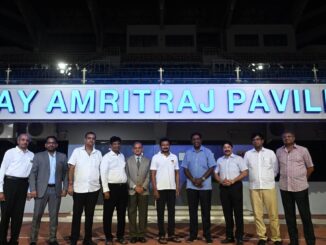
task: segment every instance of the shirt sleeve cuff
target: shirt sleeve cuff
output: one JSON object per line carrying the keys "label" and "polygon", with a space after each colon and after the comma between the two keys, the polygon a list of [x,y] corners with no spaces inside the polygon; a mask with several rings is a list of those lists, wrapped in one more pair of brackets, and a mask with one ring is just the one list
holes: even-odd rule
{"label": "shirt sleeve cuff", "polygon": [[109,187],[103,187],[103,193],[108,192],[110,191]]}

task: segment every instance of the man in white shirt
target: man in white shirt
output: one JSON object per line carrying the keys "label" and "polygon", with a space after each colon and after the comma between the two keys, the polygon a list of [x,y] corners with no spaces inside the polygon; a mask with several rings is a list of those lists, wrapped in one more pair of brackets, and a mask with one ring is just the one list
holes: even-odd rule
{"label": "man in white shirt", "polygon": [[[20,134],[17,139],[17,147],[7,150],[3,159],[0,170],[0,191],[1,211],[0,234],[0,244],[3,245],[9,244],[14,245],[18,244],[20,230],[22,225],[24,210],[28,188],[28,179],[32,166],[32,162],[34,154],[27,149],[31,140],[27,134]],[[7,237],[9,222],[11,222],[11,237],[9,242],[7,241]]]}
{"label": "man in white shirt", "polygon": [[96,134],[93,132],[87,132],[85,135],[85,145],[74,150],[68,162],[69,166],[69,182],[68,193],[73,196],[73,217],[71,231],[71,244],[76,245],[79,238],[80,232],[81,217],[84,210],[85,210],[85,234],[83,244],[86,245],[93,245],[92,236],[93,217],[95,208],[98,198],[100,187],[100,165],[102,158],[102,153],[94,148],[96,138]]}
{"label": "man in white shirt", "polygon": [[236,155],[232,153],[233,145],[231,141],[227,141],[223,143],[223,148],[224,156],[220,157],[217,161],[217,165],[215,171],[215,178],[220,185],[220,197],[226,224],[226,238],[220,242],[223,244],[230,243],[235,243],[234,236],[234,231],[233,233],[234,225],[233,214],[234,214],[236,226],[235,236],[237,241],[237,245],[243,244],[244,223],[243,220],[243,192],[242,179],[248,175],[248,169],[242,157]]}
{"label": "man in white shirt", "polygon": [[276,156],[273,151],[263,147],[264,141],[264,136],[260,133],[254,133],[251,138],[254,148],[246,152],[244,158],[246,164],[249,170],[249,184],[250,194],[255,220],[256,230],[259,240],[258,245],[265,245],[267,241],[266,231],[266,227],[264,223],[264,207],[266,208],[270,221],[271,239],[275,245],[279,245],[282,244],[280,233],[278,214],[278,206],[277,195],[275,187],[275,177],[278,173],[278,164]]}
{"label": "man in white shirt", "polygon": [[[159,238],[158,242],[161,244],[165,244],[169,241],[178,243],[182,242],[175,236],[175,206],[176,196],[179,196],[179,168],[178,159],[176,155],[170,152],[170,140],[166,138],[162,138],[160,141],[160,152],[153,156],[150,167],[154,198],[156,199],[157,215],[157,220],[159,231]],[[168,238],[166,241],[165,234],[166,236],[164,225],[164,215],[165,205],[167,205],[168,211]]]}
{"label": "man in white shirt", "polygon": [[128,203],[128,190],[126,170],[126,163],[124,155],[120,152],[121,144],[121,138],[116,136],[112,136],[110,140],[111,151],[104,155],[101,164],[100,168],[102,185],[103,189],[104,198],[103,209],[103,227],[106,238],[106,245],[113,244],[112,225],[112,218],[115,207],[117,211],[117,217],[118,221],[117,228],[117,234],[116,232],[117,239],[116,241],[121,244],[127,244],[127,242],[124,238],[125,228],[125,220],[126,210]]}

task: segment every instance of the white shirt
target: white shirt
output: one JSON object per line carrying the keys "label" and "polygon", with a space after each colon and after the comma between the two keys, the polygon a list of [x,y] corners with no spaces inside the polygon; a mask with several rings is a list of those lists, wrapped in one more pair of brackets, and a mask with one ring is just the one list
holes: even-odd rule
{"label": "white shirt", "polygon": [[275,186],[275,177],[278,173],[278,162],[275,153],[269,149],[263,148],[258,152],[254,149],[250,150],[245,153],[244,160],[249,170],[249,177],[250,189],[273,189]]}
{"label": "white shirt", "polygon": [[5,175],[16,177],[24,178],[28,178],[29,177],[32,166],[32,161],[34,157],[34,153],[28,150],[24,151],[22,150],[17,146],[14,148],[12,148],[6,151],[1,165],[0,172],[0,192],[3,192],[3,187],[4,179]]}
{"label": "white shirt", "polygon": [[160,152],[157,153],[157,154],[153,156],[151,163],[150,170],[156,170],[156,185],[158,190],[167,190],[176,189],[175,175],[175,171],[180,169],[179,168],[178,159],[176,155],[171,153],[167,156],[166,156]]}
{"label": "white shirt", "polygon": [[219,175],[222,181],[225,179],[231,180],[236,178],[237,177],[244,171],[248,169],[242,157],[239,156],[232,153],[229,157],[225,156],[220,157],[217,161],[217,166],[215,169],[215,173],[219,173]]}
{"label": "white shirt", "polygon": [[127,177],[125,169],[126,165],[125,157],[122,153],[116,154],[115,152],[111,151],[104,155],[104,156],[102,160],[100,168],[101,178],[102,182],[103,192],[107,192],[110,191],[108,185],[109,183],[113,183],[117,184],[122,183],[126,183],[127,181]]}
{"label": "white shirt", "polygon": [[86,152],[85,146],[75,148],[68,162],[68,164],[75,166],[74,177],[74,185],[73,187],[75,192],[80,193],[94,192],[100,189],[100,164],[102,159],[102,155],[100,151],[99,151],[94,148],[90,155]]}

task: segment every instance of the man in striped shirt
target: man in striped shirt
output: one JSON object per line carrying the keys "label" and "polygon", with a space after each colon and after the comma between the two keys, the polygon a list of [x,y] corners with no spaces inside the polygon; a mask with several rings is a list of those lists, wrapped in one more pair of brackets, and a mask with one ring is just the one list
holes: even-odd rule
{"label": "man in striped shirt", "polygon": [[280,167],[280,180],[279,182],[281,194],[289,236],[290,237],[291,245],[298,245],[298,233],[296,219],[296,213],[295,205],[296,203],[303,223],[304,234],[307,245],[315,245],[315,240],[314,230],[311,218],[308,191],[308,179],[314,170],[314,168],[311,157],[307,148],[295,144],[295,136],[293,132],[287,131],[281,136],[285,145],[278,149],[276,153]]}

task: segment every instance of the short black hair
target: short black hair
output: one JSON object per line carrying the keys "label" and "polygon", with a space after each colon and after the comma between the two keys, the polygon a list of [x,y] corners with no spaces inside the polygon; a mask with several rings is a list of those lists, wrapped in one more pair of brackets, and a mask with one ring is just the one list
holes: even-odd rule
{"label": "short black hair", "polygon": [[46,143],[49,139],[53,139],[57,144],[58,141],[56,137],[52,135],[51,136],[47,136],[46,139]]}
{"label": "short black hair", "polygon": [[227,144],[231,146],[233,149],[233,143],[230,141],[224,141],[222,145],[224,147],[225,144]]}
{"label": "short black hair", "polygon": [[201,140],[202,138],[202,134],[198,132],[193,132],[190,137],[191,141],[193,137],[197,135],[198,136],[199,136]]}
{"label": "short black hair", "polygon": [[115,143],[113,142],[117,142],[121,143],[122,141],[120,137],[116,136],[112,136],[110,139],[110,144]]}
{"label": "short black hair", "polygon": [[88,135],[94,135],[96,140],[96,133],[92,131],[89,131],[85,133],[85,139],[86,139]]}
{"label": "short black hair", "polygon": [[263,140],[265,139],[263,134],[259,132],[256,132],[251,135],[251,140],[252,140],[256,137],[258,136],[259,137]]}
{"label": "short black hair", "polygon": [[294,131],[287,129],[283,131],[282,136],[285,134],[290,134],[294,136],[295,138],[295,134]]}
{"label": "short black hair", "polygon": [[160,144],[161,146],[162,142],[166,142],[165,141],[169,142],[170,145],[171,143],[171,142],[169,138],[165,137],[164,137],[160,139]]}

